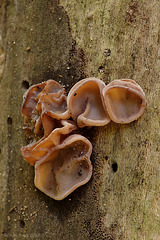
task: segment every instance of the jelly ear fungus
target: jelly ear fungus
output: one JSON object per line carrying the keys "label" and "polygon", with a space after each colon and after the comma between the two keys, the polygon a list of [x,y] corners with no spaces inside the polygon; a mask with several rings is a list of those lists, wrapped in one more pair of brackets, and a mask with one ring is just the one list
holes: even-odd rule
{"label": "jelly ear fungus", "polygon": [[64,87],[55,81],[53,80],[46,80],[48,81],[42,83],[31,86],[24,95],[21,113],[26,117],[30,119],[35,118],[35,114],[47,112],[48,115],[57,119],[67,119],[70,117],[67,108],[66,96]]}
{"label": "jelly ear fungus", "polygon": [[46,86],[39,96],[38,102],[36,108],[37,111],[43,113],[41,114],[45,113],[49,116],[56,119],[60,120],[61,119],[69,119],[70,116],[68,110],[67,106],[66,95],[64,87],[55,81],[53,80],[48,80]]}
{"label": "jelly ear fungus", "polygon": [[56,200],[62,200],[77,188],[84,184],[88,182],[91,177],[92,173],[92,167],[90,157],[92,150],[92,146],[88,139],[78,134],[75,134],[68,137],[60,144],[51,149],[50,153],[40,160],[35,163],[35,186],[47,195]]}
{"label": "jelly ear fungus", "polygon": [[42,137],[39,141],[35,142],[21,148],[21,153],[23,157],[26,161],[32,165],[35,165],[36,162],[39,161],[49,155],[53,148],[60,144],[66,138],[68,134],[77,129],[77,128],[76,124],[72,121],[66,120],[61,120],[59,124],[60,126],[56,128],[47,136]]}
{"label": "jelly ear fungus", "polygon": [[[146,101],[145,95],[141,87],[135,81],[128,79],[114,80],[106,86],[101,80],[94,78],[86,78],[76,83],[71,89],[67,98],[64,87],[55,81],[51,80],[30,87],[24,97],[22,109],[22,114],[33,123],[34,129],[34,133],[39,136],[43,133],[42,138],[38,141],[21,148],[21,152],[24,159],[31,164],[35,166],[35,186],[47,195],[56,200],[62,200],[77,188],[88,182],[92,174],[92,167],[90,159],[92,151],[92,145],[88,139],[74,132],[78,127],[93,126],[103,126],[107,124],[112,120],[122,124],[131,122],[139,118],[144,112]],[[71,117],[75,121],[67,120]],[[113,168],[115,172],[118,169]]]}
{"label": "jelly ear fungus", "polygon": [[122,79],[120,80],[115,80],[108,84],[103,90],[103,96],[106,109],[112,121],[123,124],[125,123],[129,123],[133,121],[138,119],[143,113],[145,109],[146,101],[145,95],[142,89],[135,81],[128,79]]}
{"label": "jelly ear fungus", "polygon": [[22,115],[30,119],[32,118],[32,113],[36,106],[38,101],[37,97],[40,92],[42,92],[42,91],[46,85],[46,82],[42,82],[44,83],[37,84],[32,86],[27,90],[23,96],[23,102],[21,112]]}
{"label": "jelly ear fungus", "polygon": [[102,96],[102,92],[105,87],[105,85],[101,80],[94,78],[87,78],[78,82],[73,86],[68,95],[67,101],[68,107],[70,114],[74,121],[76,121],[78,126],[81,128],[85,126],[102,126],[108,124],[110,121],[110,117],[109,117],[107,112],[105,109]]}

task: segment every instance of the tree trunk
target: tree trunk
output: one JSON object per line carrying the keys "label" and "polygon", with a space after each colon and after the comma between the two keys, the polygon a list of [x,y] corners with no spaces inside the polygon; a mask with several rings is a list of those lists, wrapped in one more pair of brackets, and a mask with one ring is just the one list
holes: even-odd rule
{"label": "tree trunk", "polygon": [[[160,240],[160,163],[159,159],[160,125],[160,107],[159,103],[160,95],[160,5],[159,0],[146,1],[142,0],[76,0],[44,0],[0,0],[0,107],[1,111],[0,126],[0,239],[22,239],[83,240],[97,239],[116,240],[122,239],[131,240]],[[79,80],[89,76],[97,77],[108,83],[114,79],[131,78],[141,85],[147,97],[147,104],[145,112],[139,120],[125,125],[116,124],[111,122],[104,127],[99,127],[83,130],[83,134],[93,143],[92,161],[93,165],[93,175],[90,181],[62,201],[55,201],[36,189],[34,185],[34,168],[24,161],[20,153],[20,148],[27,144],[24,131],[22,130],[23,122],[21,115],[22,96],[28,86],[51,78],[64,84],[68,90]]]}

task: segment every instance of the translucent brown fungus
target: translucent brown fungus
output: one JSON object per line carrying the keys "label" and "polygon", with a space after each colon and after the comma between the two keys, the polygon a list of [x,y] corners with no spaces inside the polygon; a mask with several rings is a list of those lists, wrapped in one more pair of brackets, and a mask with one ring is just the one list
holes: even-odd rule
{"label": "translucent brown fungus", "polygon": [[53,118],[60,119],[68,119],[70,116],[67,108],[67,104],[66,99],[65,90],[62,85],[52,80],[47,80],[48,83],[44,89],[39,96],[39,100],[37,106],[36,105],[36,110],[40,112],[45,113]]}
{"label": "translucent brown fungus", "polygon": [[48,113],[43,113],[45,114],[41,114],[41,117],[38,117],[35,123],[34,132],[36,135],[41,136],[43,133],[46,138],[55,128],[63,127],[62,126],[61,121],[58,120],[51,117],[46,114]]}
{"label": "translucent brown fungus", "polygon": [[102,90],[105,88],[105,84],[100,80],[95,78],[87,78],[80,81],[73,86],[68,95],[67,101],[70,114],[74,121],[77,121],[77,123],[79,127],[90,126],[102,126],[107,124],[111,121],[110,120],[109,116],[104,106],[102,94]]}
{"label": "translucent brown fungus", "polygon": [[105,105],[109,115],[112,120],[117,123],[129,123],[139,118],[143,113],[145,108],[146,100],[145,95],[142,89],[135,81],[128,79],[122,79],[120,80],[114,80],[103,89],[103,93]]}
{"label": "translucent brown fungus", "polygon": [[61,143],[69,133],[77,129],[77,128],[76,124],[72,121],[60,120],[61,126],[62,127],[56,128],[46,137],[45,136],[38,141],[36,142],[34,142],[26,146],[21,148],[21,152],[24,159],[32,165],[34,165],[36,161],[38,161],[44,158],[51,150],[54,147]]}
{"label": "translucent brown fungus", "polygon": [[53,80],[49,80],[45,82],[42,82],[44,83],[34,85],[28,89],[27,93],[24,95],[24,99],[22,107],[22,115],[26,116],[28,118],[33,118],[34,121],[35,119],[35,114],[43,112],[41,113],[47,112],[48,115],[57,119],[67,119],[70,117],[67,108],[67,104],[66,99],[65,90],[62,85]]}
{"label": "translucent brown fungus", "polygon": [[[128,79],[115,80],[106,86],[101,80],[94,78],[86,78],[76,83],[71,89],[67,98],[64,87],[55,81],[51,80],[35,85],[29,88],[24,97],[22,108],[22,115],[25,116],[25,126],[27,132],[33,131],[36,136],[41,139],[26,146],[21,148],[22,157],[31,165],[35,165],[35,186],[47,195],[56,200],[62,200],[77,188],[88,182],[92,174],[92,167],[90,159],[92,151],[92,146],[89,140],[81,135],[75,133],[74,131],[85,126],[102,126],[107,124],[112,120],[118,123],[128,123],[137,119],[143,114],[146,102],[145,95],[142,89],[135,81]],[[75,121],[67,120],[71,117]]]}
{"label": "translucent brown fungus", "polygon": [[44,131],[44,136],[47,137],[55,128],[59,128],[62,124],[60,123],[62,122],[52,118],[51,117],[44,113],[42,116],[42,124]]}
{"label": "translucent brown fungus", "polygon": [[23,98],[22,110],[21,111],[22,115],[27,116],[25,117],[30,118],[32,117],[32,113],[36,106],[38,101],[37,97],[39,93],[43,90],[46,85],[46,82],[43,83],[34,85],[30,87],[24,95]]}
{"label": "translucent brown fungus", "polygon": [[77,188],[84,184],[88,182],[91,177],[92,173],[92,166],[90,161],[90,157],[92,150],[92,146],[88,139],[78,134],[75,134],[68,137],[60,144],[53,147],[49,149],[48,153],[39,161],[35,162],[35,183],[36,187],[49,196],[57,200],[62,200]]}

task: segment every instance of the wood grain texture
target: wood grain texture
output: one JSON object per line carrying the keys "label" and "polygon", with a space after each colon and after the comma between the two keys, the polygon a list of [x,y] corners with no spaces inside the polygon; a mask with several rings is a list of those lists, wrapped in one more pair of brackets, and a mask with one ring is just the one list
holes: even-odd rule
{"label": "wood grain texture", "polygon": [[[76,239],[137,240],[160,240],[160,170],[159,150],[160,134],[160,107],[159,103],[160,95],[160,5],[159,0],[147,1],[141,0],[137,1],[133,0],[101,0],[97,1],[89,0],[74,1],[70,0],[48,0],[44,1],[34,0],[23,1],[17,0],[12,1],[2,0],[0,4],[0,107],[1,111],[0,126],[0,239],[51,239],[72,240]],[[93,177],[88,184],[78,189],[63,201],[54,201],[36,189],[33,182],[34,176],[34,169],[22,159],[20,148],[27,143],[22,127],[24,123],[20,113],[22,101],[22,95],[26,91],[24,81],[30,85],[52,78],[64,84],[68,91],[78,80],[90,76],[101,78],[106,83],[118,78],[132,78],[140,84],[146,94],[147,102],[145,113],[138,121],[125,125],[116,124],[112,122],[104,127],[85,129],[81,131],[92,143],[94,148],[91,160],[93,164]]]}

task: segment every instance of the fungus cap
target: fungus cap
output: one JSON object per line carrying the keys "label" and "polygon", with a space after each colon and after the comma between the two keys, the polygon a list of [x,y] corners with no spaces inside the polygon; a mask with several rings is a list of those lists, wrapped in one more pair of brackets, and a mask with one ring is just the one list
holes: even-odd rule
{"label": "fungus cap", "polygon": [[64,87],[55,81],[53,80],[49,80],[48,79],[47,84],[43,91],[38,95],[39,99],[36,108],[36,110],[40,112],[45,113],[53,118],[58,119],[68,119],[70,116],[67,107],[66,95]]}
{"label": "fungus cap", "polygon": [[110,120],[109,116],[104,106],[102,95],[102,90],[104,89],[105,85],[101,80],[94,78],[87,78],[78,82],[73,86],[68,95],[67,101],[68,107],[70,114],[74,121],[77,121],[77,125],[82,128],[82,127],[87,126],[102,126],[107,124],[111,121]]}
{"label": "fungus cap", "polygon": [[24,94],[23,97],[23,102],[21,111],[22,115],[23,115],[30,119],[32,117],[32,113],[36,106],[38,101],[37,97],[39,93],[43,90],[46,85],[46,82],[45,82],[31,86]]}
{"label": "fungus cap", "polygon": [[37,113],[41,113],[48,112],[48,115],[57,119],[68,119],[70,116],[68,111],[67,106],[65,91],[64,87],[60,84],[53,80],[46,80],[48,81],[38,84],[34,85],[28,89],[26,93],[24,95],[24,99],[22,107],[21,113],[28,118],[36,117],[37,119],[36,115]]}
{"label": "fungus cap", "polygon": [[35,165],[35,162],[40,160],[44,158],[47,154],[48,156],[52,150],[52,148],[60,144],[67,135],[71,132],[77,129],[77,127],[75,123],[73,121],[61,120],[60,122],[62,127],[56,128],[46,137],[45,136],[43,137],[38,141],[30,144],[21,148],[21,153],[24,159],[32,165]]}
{"label": "fungus cap", "polygon": [[66,138],[61,144],[54,147],[51,152],[42,159],[35,163],[35,186],[47,195],[56,200],[61,200],[68,196],[72,192],[77,188],[83,185],[89,181],[91,177],[92,173],[92,167],[90,157],[92,150],[92,146],[88,139],[78,134],[74,134]]}
{"label": "fungus cap", "polygon": [[143,113],[145,108],[146,102],[145,94],[140,86],[134,81],[130,79],[122,79],[118,80],[115,80],[108,84],[103,90],[103,94],[105,106],[110,117],[114,122],[119,123],[129,123],[139,118]]}

